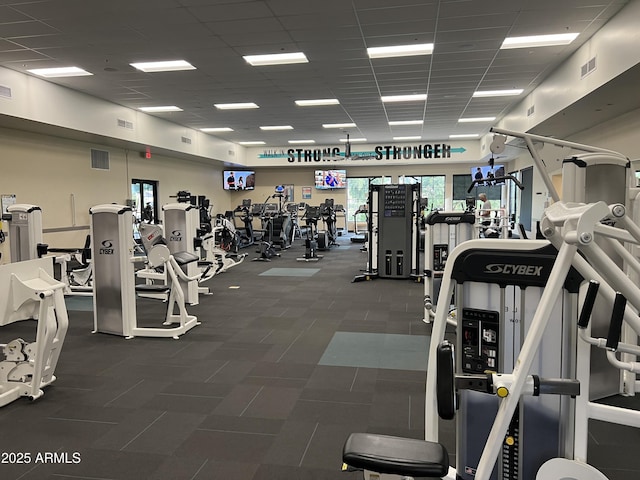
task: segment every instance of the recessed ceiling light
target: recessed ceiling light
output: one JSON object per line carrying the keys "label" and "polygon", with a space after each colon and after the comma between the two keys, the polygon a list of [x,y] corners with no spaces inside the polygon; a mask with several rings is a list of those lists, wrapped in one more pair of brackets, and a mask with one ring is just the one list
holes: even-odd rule
{"label": "recessed ceiling light", "polygon": [[260,126],[259,128],[262,130],[268,131],[285,130],[291,130],[294,128],[290,125],[282,125],[280,126]]}
{"label": "recessed ceiling light", "polygon": [[315,140],[289,140],[288,143],[291,144],[312,144],[316,143]]}
{"label": "recessed ceiling light", "polygon": [[580,34],[576,33],[564,33],[562,34],[538,35],[531,36],[507,37],[500,48],[503,49],[526,48],[563,45],[570,44]]}
{"label": "recessed ceiling light", "polygon": [[266,143],[263,141],[240,141],[239,144],[242,145],[248,146],[255,145],[263,145]]}
{"label": "recessed ceiling light", "polygon": [[256,104],[251,102],[245,103],[233,103],[217,104],[213,105],[218,109],[224,110],[241,109],[255,109],[260,107]]}
{"label": "recessed ceiling light", "polygon": [[322,124],[323,128],[352,128],[356,127],[356,123],[337,123],[333,124]]}
{"label": "recessed ceiling light", "polygon": [[408,121],[390,121],[387,123],[391,126],[415,125],[421,125],[423,124],[423,120],[412,120]]}
{"label": "recessed ceiling light", "polygon": [[197,68],[184,60],[173,60],[171,61],[143,62],[139,63],[131,63],[130,65],[137,69],[148,73],[174,71],[193,70]]}
{"label": "recessed ceiling light", "polygon": [[406,140],[420,140],[421,138],[421,136],[401,136],[397,137],[393,137],[393,140],[399,141]]}
{"label": "recessed ceiling light", "polygon": [[78,67],[57,67],[55,68],[49,68],[33,69],[27,70],[28,72],[42,77],[49,78],[69,77],[78,76],[89,76],[93,74],[82,69]]}
{"label": "recessed ceiling light", "polygon": [[258,55],[242,56],[250,65],[255,66],[278,65],[285,64],[308,63],[308,60],[304,53],[300,52],[293,52],[291,53]]}
{"label": "recessed ceiling light", "polygon": [[370,58],[381,58],[396,57],[420,55],[425,55],[433,53],[433,43],[428,43],[426,44],[404,45],[395,46],[375,47],[367,48],[367,52]]}
{"label": "recessed ceiling light", "polygon": [[453,139],[471,138],[475,138],[479,137],[479,134],[453,134],[448,136],[450,137],[448,138]]}
{"label": "recessed ceiling light", "polygon": [[295,103],[299,106],[315,106],[332,105],[336,105],[340,103],[338,99],[317,99],[315,100],[296,100]]}
{"label": "recessed ceiling light", "polygon": [[228,127],[211,127],[207,128],[201,128],[200,130],[203,132],[207,133],[226,132],[230,132],[234,131],[232,128]]}
{"label": "recessed ceiling light", "polygon": [[414,94],[412,95],[405,95],[385,96],[381,96],[381,100],[386,103],[393,102],[402,102],[419,101],[423,101],[427,99],[427,94]]}
{"label": "recessed ceiling light", "polygon": [[523,89],[507,89],[505,90],[497,90],[477,91],[473,93],[473,97],[484,97],[505,96],[515,96],[520,95],[523,91]]}
{"label": "recessed ceiling light", "polygon": [[497,117],[470,117],[466,118],[461,118],[457,121],[460,123],[473,123],[490,122],[494,121]]}
{"label": "recessed ceiling light", "polygon": [[140,107],[139,109],[144,112],[151,113],[166,112],[183,111],[180,107],[174,106],[152,106],[150,107]]}
{"label": "recessed ceiling light", "polygon": [[348,138],[350,139],[344,138],[339,139],[340,142],[365,142],[368,140],[365,138]]}

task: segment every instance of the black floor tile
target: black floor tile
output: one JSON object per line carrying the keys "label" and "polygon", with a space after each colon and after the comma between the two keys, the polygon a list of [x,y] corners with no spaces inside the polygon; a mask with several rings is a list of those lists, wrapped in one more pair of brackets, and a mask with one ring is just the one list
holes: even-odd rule
{"label": "black floor tile", "polygon": [[[428,336],[432,326],[422,323],[424,286],[410,281],[379,280],[351,284],[352,277],[365,267],[366,255],[344,238],[343,246],[325,253],[325,258],[311,266],[295,260],[305,249],[297,245],[270,263],[246,262],[208,282],[215,294],[201,297],[200,305],[188,307],[203,323],[177,340],[138,337],[129,341],[115,335],[91,334],[94,319],[90,311],[70,311],[70,326],[56,374],[58,380],[45,390],[45,397],[33,403],[23,398],[0,409],[0,451],[79,453],[79,464],[0,465],[0,480],[54,479],[173,480],[293,480],[361,479],[362,473],[340,473],[342,446],[349,433],[357,431],[423,438],[425,371],[318,365],[335,332],[361,332]],[[640,442],[639,429],[592,422],[589,459],[613,480],[640,479],[637,446]],[[165,303],[143,300],[138,304],[141,321],[156,322],[164,316]],[[2,338],[33,338],[35,322],[22,321],[2,327]],[[320,269],[311,277],[269,277],[257,275],[271,268],[306,268]],[[440,422],[440,439],[455,462],[455,421]],[[618,397],[605,402],[639,410],[640,400]]]}

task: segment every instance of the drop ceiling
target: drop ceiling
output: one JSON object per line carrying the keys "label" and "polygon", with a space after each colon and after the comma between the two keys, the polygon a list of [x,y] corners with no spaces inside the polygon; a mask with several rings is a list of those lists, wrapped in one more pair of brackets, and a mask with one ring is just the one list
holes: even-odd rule
{"label": "drop ceiling", "polygon": [[[334,145],[348,133],[351,138],[366,138],[368,143],[390,142],[397,136],[419,136],[424,140],[446,139],[451,134],[484,134],[496,122],[458,124],[460,117],[502,117],[628,2],[609,0],[250,0],[120,0],[98,1],[76,0],[0,0],[0,66],[26,73],[33,68],[77,66],[94,74],[90,76],[47,80],[133,109],[162,105],[177,105],[184,111],[153,114],[189,128],[231,127],[233,131],[214,135],[232,142],[263,141],[266,146],[286,146],[290,140],[314,140],[319,145]],[[571,45],[528,49],[499,50],[504,37],[571,32],[581,34]],[[369,59],[365,48],[418,43],[434,43],[433,55],[393,58]],[[241,56],[303,51],[310,63],[275,66],[251,67]],[[143,73],[131,67],[129,63],[180,59],[188,61],[197,69],[177,72]],[[474,90],[525,89],[519,97],[471,98]],[[381,103],[381,95],[427,94],[427,102]],[[341,104],[318,107],[298,107],[294,100],[337,97]],[[219,111],[214,103],[255,102],[259,110]],[[258,127],[268,125],[292,125],[292,131],[263,131]],[[356,128],[323,129],[322,123],[353,123]],[[424,120],[422,125],[389,126],[390,121]]]}

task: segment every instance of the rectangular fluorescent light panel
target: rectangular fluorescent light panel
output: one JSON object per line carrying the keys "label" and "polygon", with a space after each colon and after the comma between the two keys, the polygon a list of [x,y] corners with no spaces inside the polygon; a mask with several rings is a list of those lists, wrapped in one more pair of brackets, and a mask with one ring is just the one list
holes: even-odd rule
{"label": "rectangular fluorescent light panel", "polygon": [[340,141],[339,142],[347,143],[345,142],[365,142],[368,140],[365,138],[352,138],[348,139],[346,138],[342,138],[338,140]]}
{"label": "rectangular fluorescent light panel", "polygon": [[334,124],[322,124],[323,128],[352,128],[356,127],[356,123],[338,123]]}
{"label": "rectangular fluorescent light panel", "polygon": [[473,97],[488,97],[509,96],[515,96],[520,95],[523,91],[523,89],[509,89],[507,90],[497,90],[477,91],[473,93]]}
{"label": "rectangular fluorescent light panel", "polygon": [[318,99],[314,100],[295,100],[296,105],[301,106],[316,106],[333,105],[337,105],[340,103],[338,99]]}
{"label": "rectangular fluorescent light panel", "polygon": [[256,104],[251,102],[249,103],[233,103],[217,104],[213,105],[218,109],[224,110],[241,109],[255,109],[260,107]]}
{"label": "rectangular fluorescent light panel", "polygon": [[141,71],[149,73],[160,72],[174,71],[193,70],[197,68],[184,60],[173,60],[171,61],[143,62],[139,63],[131,63],[130,65]]}
{"label": "rectangular fluorescent light panel", "polygon": [[502,44],[501,49],[529,48],[551,46],[566,45],[571,43],[580,34],[576,33],[565,33],[561,34],[539,35],[531,36],[507,37]]}
{"label": "rectangular fluorescent light panel", "polygon": [[262,126],[258,127],[262,130],[267,131],[288,130],[292,130],[294,128],[290,125],[283,125],[281,126]]}
{"label": "rectangular fluorescent light panel", "polygon": [[415,125],[421,125],[423,124],[423,120],[413,120],[411,121],[390,121],[388,122],[389,126],[396,126]]}
{"label": "rectangular fluorescent light panel", "polygon": [[199,129],[203,132],[208,133],[231,132],[235,130],[229,127],[210,127],[208,128],[203,128]]}
{"label": "rectangular fluorescent light panel", "polygon": [[266,143],[263,141],[242,141],[238,143],[241,145],[249,146],[252,145],[263,145]]}
{"label": "rectangular fluorescent light panel", "polygon": [[183,111],[182,109],[176,106],[152,106],[150,107],[140,107],[139,109],[144,112],[151,113],[166,112]]}
{"label": "rectangular fluorescent light panel", "polygon": [[242,56],[250,65],[255,66],[277,65],[301,63],[308,63],[308,60],[304,53],[300,52],[293,52],[291,53],[258,55]]}
{"label": "rectangular fluorescent light panel", "polygon": [[427,55],[433,52],[434,43],[428,43],[426,44],[404,45],[395,46],[375,47],[367,48],[367,52],[370,58],[381,58],[398,57],[420,55]]}
{"label": "rectangular fluorescent light panel", "polygon": [[315,140],[289,140],[288,143],[291,144],[314,144],[315,142]]}
{"label": "rectangular fluorescent light panel", "polygon": [[448,138],[453,139],[471,138],[475,138],[479,136],[479,134],[453,134],[448,136],[450,137]]}
{"label": "rectangular fluorescent light panel", "polygon": [[385,96],[381,96],[381,100],[385,103],[394,102],[402,102],[419,101],[423,101],[427,99],[427,94],[414,94],[412,95],[407,95]]}
{"label": "rectangular fluorescent light panel", "polygon": [[398,137],[393,137],[393,140],[397,141],[410,140],[420,140],[421,138],[421,136],[402,136]]}
{"label": "rectangular fluorescent light panel", "polygon": [[460,118],[457,123],[475,123],[490,122],[494,121],[497,117],[470,117],[466,118]]}
{"label": "rectangular fluorescent light panel", "polygon": [[75,76],[89,76],[93,74],[82,69],[78,67],[58,67],[56,68],[47,68],[35,69],[27,70],[28,72],[42,77],[49,78],[74,77]]}

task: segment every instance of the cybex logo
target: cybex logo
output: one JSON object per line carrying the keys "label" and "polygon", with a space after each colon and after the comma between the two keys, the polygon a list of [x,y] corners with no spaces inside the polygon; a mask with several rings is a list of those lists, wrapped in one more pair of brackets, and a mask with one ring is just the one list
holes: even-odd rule
{"label": "cybex logo", "polygon": [[172,230],[170,237],[169,236],[169,241],[176,242],[181,242],[182,240],[182,235],[180,230],[174,230],[173,232]]}
{"label": "cybex logo", "polygon": [[484,273],[495,274],[519,275],[530,276],[541,276],[543,266],[508,264],[489,264],[485,266]]}
{"label": "cybex logo", "polygon": [[99,250],[99,254],[109,255],[113,255],[114,253],[113,243],[112,240],[105,240],[101,242],[101,247]]}
{"label": "cybex logo", "polygon": [[445,222],[455,222],[460,220],[462,218],[458,216],[454,217],[451,217],[451,216],[449,217],[445,217]]}

